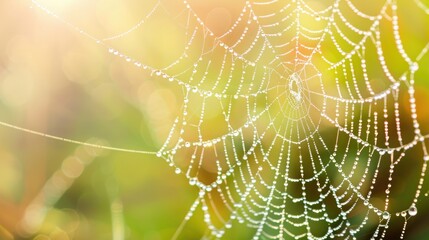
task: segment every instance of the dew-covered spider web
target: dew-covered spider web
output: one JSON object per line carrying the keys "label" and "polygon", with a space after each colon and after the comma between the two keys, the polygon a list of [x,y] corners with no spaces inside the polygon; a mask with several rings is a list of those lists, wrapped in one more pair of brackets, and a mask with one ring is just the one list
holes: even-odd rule
{"label": "dew-covered spider web", "polygon": [[[205,229],[204,239],[231,239],[237,228],[253,239],[387,239],[391,230],[398,235],[394,238],[405,238],[408,220],[418,215],[420,206],[424,206],[426,170],[429,157],[427,147],[429,135],[421,130],[415,94],[415,82],[429,80],[422,73],[428,66],[422,65],[429,49],[429,3],[418,0],[408,2],[391,0],[375,1],[340,0],[318,1],[294,0],[237,1],[237,16],[231,19],[221,18],[222,14],[207,16],[204,1],[154,0],[140,4],[141,18],[133,25],[113,33],[104,35],[88,31],[83,23],[71,22],[43,1],[31,1],[37,12],[41,10],[102,49],[141,72],[147,82],[159,82],[168,88],[176,89],[177,108],[168,110],[172,120],[168,128],[159,130],[160,145],[156,152],[140,152],[166,161],[173,171],[187,180],[191,188],[199,192],[172,238],[181,238],[190,221],[199,221]],[[403,188],[404,175],[396,173],[409,164],[416,165],[421,171],[410,173],[418,178],[405,187],[413,189],[414,194],[400,203],[396,200]],[[143,54],[126,47],[128,42],[141,41],[141,45],[157,42],[164,46],[153,61],[154,54]],[[422,31],[409,40],[407,29],[415,23]],[[143,113],[150,115],[165,110],[145,107]],[[402,221],[402,230],[388,228],[395,221]],[[177,32],[176,37],[168,37],[171,31]],[[409,7],[413,9],[403,13],[402,7]]]}

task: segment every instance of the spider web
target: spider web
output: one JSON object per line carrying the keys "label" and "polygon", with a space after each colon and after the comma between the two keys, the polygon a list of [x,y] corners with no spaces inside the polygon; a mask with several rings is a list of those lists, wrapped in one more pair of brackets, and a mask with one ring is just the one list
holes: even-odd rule
{"label": "spider web", "polygon": [[[204,239],[220,239],[238,225],[251,229],[253,239],[321,239],[334,238],[355,239],[370,234],[372,238],[385,239],[392,218],[399,217],[405,219],[400,238],[404,237],[407,220],[417,214],[429,158],[425,142],[429,137],[421,132],[417,115],[414,85],[421,61],[429,49],[429,45],[423,45],[417,53],[410,54],[403,45],[396,1],[378,1],[369,5],[350,0],[338,0],[319,3],[296,0],[288,1],[272,0],[244,2],[238,18],[222,33],[216,32],[200,17],[196,2],[175,2],[176,13],[170,12],[165,1],[152,1],[139,22],[125,31],[106,37],[97,37],[66,21],[39,2],[33,1],[34,5],[104,47],[112,54],[150,74],[150,79],[164,81],[181,89],[182,104],[156,156],[165,160],[174,171],[189,180],[189,185],[199,188],[199,193],[173,238],[179,237],[189,221],[201,212],[207,230]],[[114,42],[131,36],[158,14],[170,16],[185,33],[183,52],[171,62],[163,66],[152,65],[111,46]],[[406,153],[419,148],[421,170],[414,195],[406,208],[399,211],[393,209],[391,192],[395,187],[394,176],[399,164],[409,160]],[[428,14],[428,6],[417,0],[414,5],[424,14]]]}

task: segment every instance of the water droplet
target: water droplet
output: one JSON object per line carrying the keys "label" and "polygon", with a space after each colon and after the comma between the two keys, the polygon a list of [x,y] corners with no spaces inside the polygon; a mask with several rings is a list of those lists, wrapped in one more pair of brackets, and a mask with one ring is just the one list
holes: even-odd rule
{"label": "water droplet", "polygon": [[413,63],[410,68],[412,72],[413,70],[414,72],[418,70],[419,66],[418,63]]}
{"label": "water droplet", "polygon": [[390,213],[386,211],[384,213],[383,211],[382,218],[386,220],[390,218]]}
{"label": "water droplet", "polygon": [[417,209],[413,204],[408,210],[408,214],[411,216],[415,216],[417,213]]}

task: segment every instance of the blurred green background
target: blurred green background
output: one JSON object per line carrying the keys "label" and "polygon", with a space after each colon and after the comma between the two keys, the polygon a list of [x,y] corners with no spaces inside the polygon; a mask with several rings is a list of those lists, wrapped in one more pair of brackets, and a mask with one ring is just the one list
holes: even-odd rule
{"label": "blurred green background", "polygon": [[[70,27],[64,22],[33,7],[29,0],[2,0],[0,6],[0,121],[45,133],[86,142],[124,148],[157,151],[163,143],[176,116],[180,114],[183,102],[181,89],[175,84],[164,81],[154,81],[150,73],[139,70],[121,58],[113,57],[104,47]],[[106,151],[41,137],[5,127],[0,127],[0,239],[110,239],[123,234],[126,239],[170,239],[180,224],[198,194],[198,188],[190,186],[182,175],[176,175],[164,160],[151,155]],[[153,15],[143,28],[108,43],[133,58],[155,67],[165,66],[180,55],[185,42],[183,26],[174,21],[182,17],[183,6],[172,0],[162,1],[162,12]],[[42,2],[61,18],[100,39],[123,31],[134,25],[156,5],[157,1],[136,1],[100,0],[94,1],[46,0]],[[412,1],[398,1],[401,31],[406,51],[414,58],[429,41],[429,17]],[[212,1],[190,1],[200,16],[215,33],[221,34],[230,27],[240,13],[244,1]],[[420,68],[416,75],[416,93],[418,116],[423,134],[429,131],[429,54],[420,60]],[[419,214],[408,223],[406,239],[429,239],[429,227],[427,197],[422,197],[424,203],[419,208]],[[409,201],[414,192],[418,175],[401,174],[402,190],[397,195],[399,200]],[[199,239],[205,232],[204,222],[200,219],[190,221],[183,234],[183,239]],[[404,166],[409,173],[419,172],[421,160],[416,160]],[[401,231],[403,220],[399,219],[390,226]],[[411,159],[421,159],[421,151],[406,156]],[[236,231],[236,239],[244,238],[250,233]],[[25,212],[31,215],[25,223]],[[395,45],[386,47],[393,52]],[[428,191],[426,184],[423,193]],[[369,1],[367,8],[372,9]],[[33,232],[32,226],[38,226]]]}

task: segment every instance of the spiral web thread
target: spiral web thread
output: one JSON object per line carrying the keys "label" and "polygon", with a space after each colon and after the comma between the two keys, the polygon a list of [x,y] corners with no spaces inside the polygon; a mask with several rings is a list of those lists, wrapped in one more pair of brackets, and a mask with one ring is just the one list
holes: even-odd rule
{"label": "spiral web thread", "polygon": [[[111,42],[128,36],[142,27],[158,12],[166,12],[163,1],[155,2],[137,24],[126,31],[109,37],[98,38],[66,21],[37,1],[32,1],[35,6],[107,49],[109,53],[151,74],[151,80],[167,81],[183,89],[183,104],[164,143],[156,153],[156,157],[164,159],[178,173],[189,179],[189,185],[199,188],[199,194],[174,236],[179,237],[189,220],[201,212],[207,229],[205,239],[221,238],[237,225],[243,225],[251,229],[253,239],[321,239],[334,238],[355,239],[365,235],[380,239],[385,238],[391,218],[401,217],[405,220],[400,238],[404,237],[408,218],[416,216],[429,158],[426,146],[428,136],[421,132],[417,116],[414,86],[415,76],[419,70],[419,63],[429,49],[429,45],[423,46],[416,56],[411,56],[404,47],[400,32],[397,2],[392,0],[378,1],[369,10],[351,0],[328,1],[320,5],[300,0],[284,1],[246,1],[239,16],[227,31],[221,35],[213,33],[190,3],[183,1],[173,20],[186,31],[187,42],[182,55],[165,67],[150,66],[110,46]],[[420,179],[409,207],[400,211],[390,210],[391,191],[395,186],[393,181],[397,164],[407,160],[407,150],[420,149]],[[428,6],[417,0],[415,4],[422,14],[428,14]]]}

